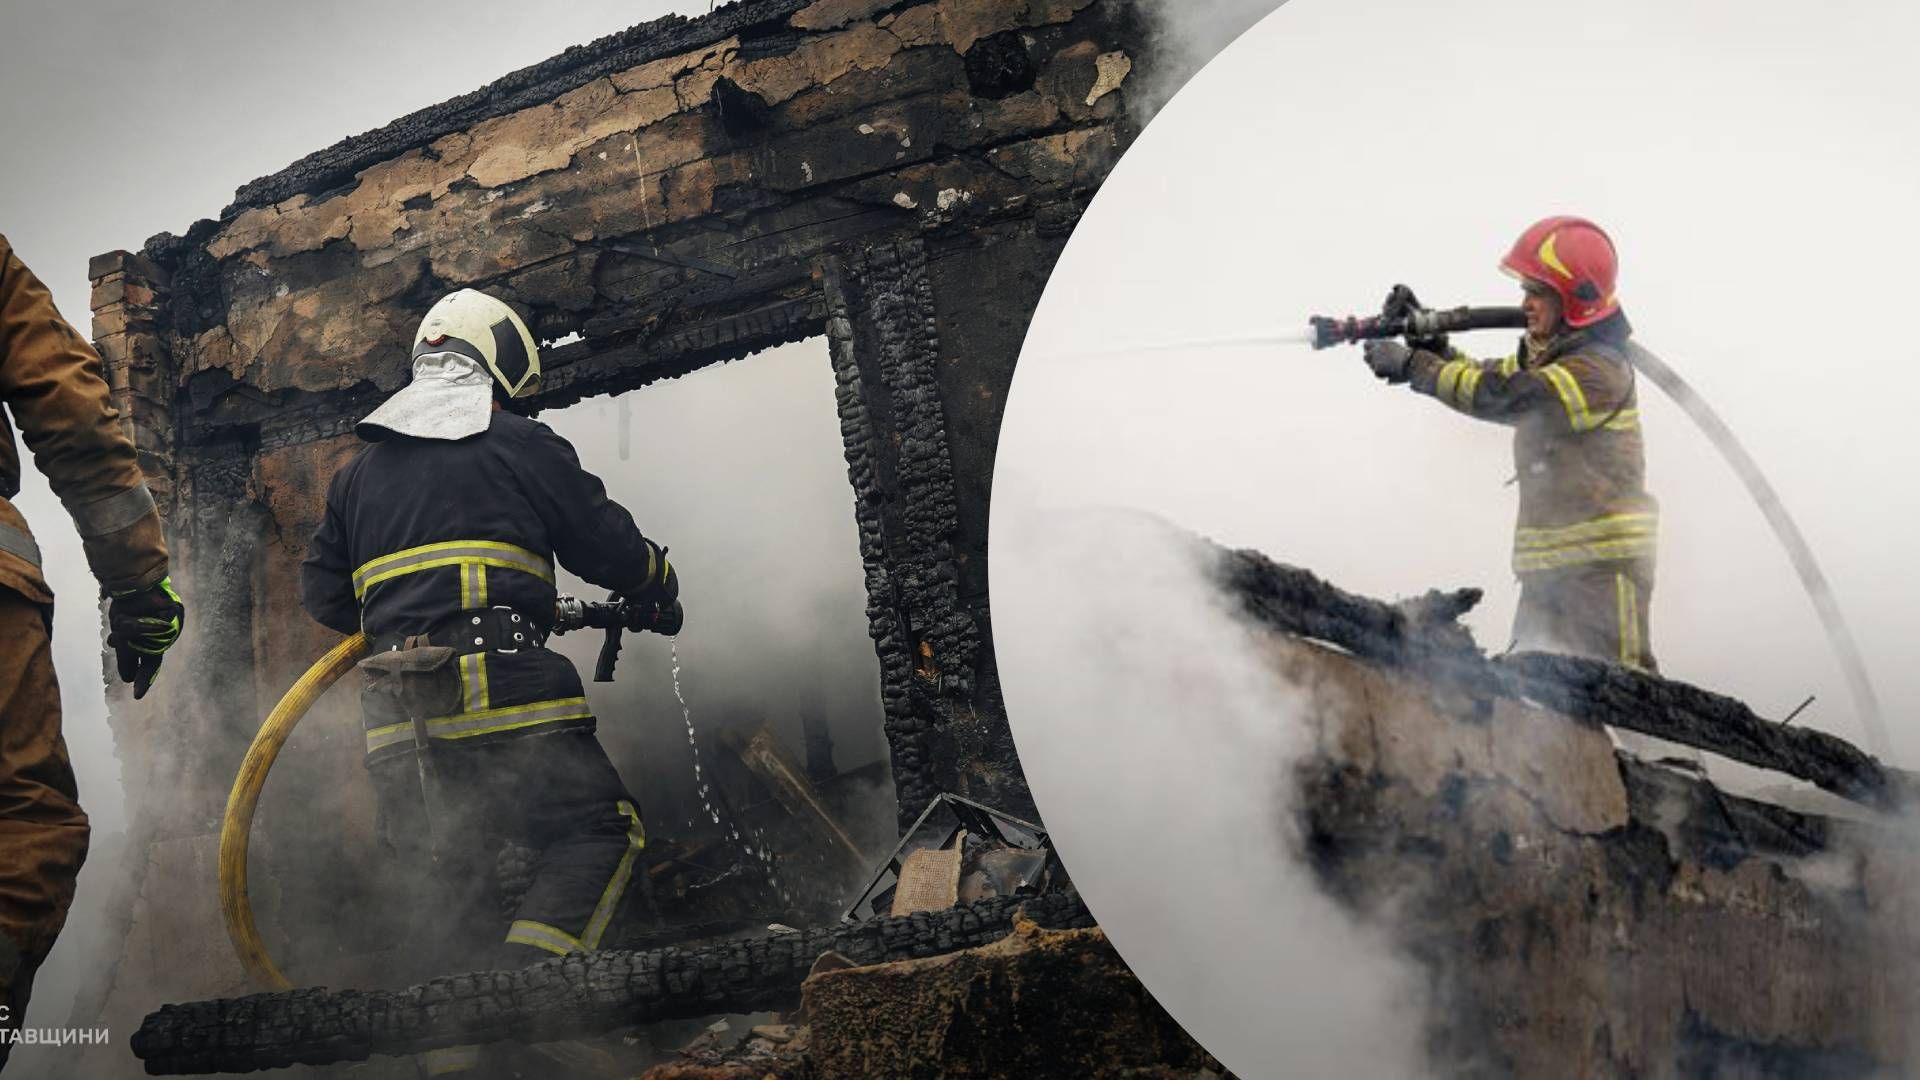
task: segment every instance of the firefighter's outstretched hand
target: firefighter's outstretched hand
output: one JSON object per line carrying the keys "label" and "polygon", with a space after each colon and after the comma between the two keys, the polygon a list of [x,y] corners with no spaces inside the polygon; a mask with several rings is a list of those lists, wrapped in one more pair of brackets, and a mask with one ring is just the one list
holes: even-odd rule
{"label": "firefighter's outstretched hand", "polygon": [[671,637],[678,634],[684,622],[684,614],[682,606],[678,599],[631,605],[628,629],[635,631],[648,631]]}
{"label": "firefighter's outstretched hand", "polygon": [[184,622],[184,606],[169,577],[146,589],[113,595],[110,599],[108,644],[114,650],[121,680],[132,683],[135,700],[144,697],[157,675],[164,653],[177,641]]}
{"label": "firefighter's outstretched hand", "polygon": [[1412,350],[1400,341],[1389,339],[1367,340],[1362,353],[1366,363],[1376,376],[1390,383],[1402,383],[1408,380],[1408,368]]}

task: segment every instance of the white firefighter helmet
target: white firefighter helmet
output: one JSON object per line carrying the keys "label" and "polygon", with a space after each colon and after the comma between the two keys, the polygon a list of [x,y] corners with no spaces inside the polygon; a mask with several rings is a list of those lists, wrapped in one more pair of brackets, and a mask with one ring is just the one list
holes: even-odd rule
{"label": "white firefighter helmet", "polygon": [[412,381],[355,426],[361,437],[376,441],[390,432],[431,439],[461,439],[486,430],[490,424],[495,384],[510,398],[526,397],[539,390],[541,375],[537,344],[523,321],[507,304],[491,296],[468,288],[446,295],[431,308],[417,330],[412,351]]}
{"label": "white firefighter helmet", "polygon": [[536,342],[523,321],[508,305],[498,299],[475,290],[460,289],[444,297],[430,309],[415,335],[413,354],[416,358],[430,352],[456,352],[482,362],[511,399],[537,393],[542,378]]}

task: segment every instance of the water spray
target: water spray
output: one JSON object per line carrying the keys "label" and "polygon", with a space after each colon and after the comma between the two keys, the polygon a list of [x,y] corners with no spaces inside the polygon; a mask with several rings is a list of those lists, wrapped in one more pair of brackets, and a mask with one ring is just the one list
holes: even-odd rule
{"label": "water spray", "polygon": [[676,699],[682,710],[691,756],[693,775],[704,812],[713,824],[723,830],[727,840],[739,847],[749,859],[757,860],[762,866],[768,885],[778,893],[784,903],[791,907],[794,902],[790,892],[779,880],[771,847],[763,835],[748,825],[743,833],[741,822],[728,806],[725,815],[715,803],[725,806],[725,801],[711,785],[703,770],[694,722],[682,688],[676,637],[669,637],[672,684]]}
{"label": "water spray", "polygon": [[[1883,757],[1890,753],[1890,740],[1864,660],[1830,586],[1804,536],[1756,462],[1717,413],[1672,367],[1642,346],[1629,341],[1624,350],[1635,370],[1646,375],[1682,409],[1735,471],[1788,556],[1822,624],[1822,628],[1845,677],[1872,752]],[[1310,316],[1307,330],[1136,344],[1064,354],[1074,359],[1143,353],[1260,348],[1306,344],[1317,350],[1365,341],[1401,337],[1418,340],[1452,333],[1494,329],[1524,330],[1527,322],[1521,308],[1513,306],[1459,307],[1448,309],[1394,307],[1391,298],[1387,309],[1377,316]]]}

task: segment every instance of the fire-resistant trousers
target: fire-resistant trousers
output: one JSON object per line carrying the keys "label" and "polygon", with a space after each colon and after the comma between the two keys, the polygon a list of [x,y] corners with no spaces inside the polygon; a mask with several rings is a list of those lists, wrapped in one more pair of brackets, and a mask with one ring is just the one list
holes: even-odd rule
{"label": "fire-resistant trousers", "polygon": [[1659,670],[1649,643],[1648,613],[1654,575],[1650,559],[1596,563],[1524,576],[1513,631],[1514,647],[1584,656],[1650,672]]}
{"label": "fire-resistant trousers", "polygon": [[[523,966],[557,955],[593,950],[612,939],[635,876],[645,836],[637,806],[592,732],[569,730],[470,746],[436,743],[431,764],[440,818],[429,823],[422,804],[420,773],[410,753],[379,763],[374,772],[380,795],[383,833],[401,857],[402,872],[420,874],[421,917],[405,949],[413,961],[404,965],[413,981],[451,972]],[[503,888],[502,850],[523,852],[528,863],[510,888]]]}
{"label": "fire-resistant trousers", "polygon": [[[77,876],[88,849],[90,823],[78,804],[75,778],[61,732],[60,698],[50,646],[51,608],[33,602],[8,589],[0,588],[0,1001],[7,1011],[0,1027],[18,1029],[22,1024],[35,971],[52,947],[67,917]],[[0,1043],[0,1067],[4,1067],[12,1044],[10,1039]]]}

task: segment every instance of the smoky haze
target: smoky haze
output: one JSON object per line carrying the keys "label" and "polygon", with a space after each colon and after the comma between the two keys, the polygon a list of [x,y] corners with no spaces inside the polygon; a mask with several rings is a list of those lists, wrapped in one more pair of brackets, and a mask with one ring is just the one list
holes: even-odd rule
{"label": "smoky haze", "polygon": [[[996,641],[1024,768],[1070,874],[1128,964],[1186,1029],[1238,1076],[1411,1077],[1420,1073],[1424,980],[1412,964],[1396,956],[1382,931],[1347,914],[1298,867],[1293,765],[1314,748],[1302,700],[1257,652],[1255,633],[1206,571],[1211,553],[1198,538],[1147,514],[1114,510],[1049,511],[997,501],[994,533]],[[1151,597],[1150,618],[1141,618],[1142,597]],[[1086,671],[1098,677],[1062,677],[1061,671]]]}
{"label": "smoky haze", "polygon": [[[834,381],[824,339],[812,339],[609,398],[595,399],[538,416],[577,447],[584,467],[600,476],[648,537],[666,545],[681,581],[687,621],[678,639],[682,691],[701,739],[770,722],[797,758],[802,754],[801,719],[809,713],[826,720],[834,737],[834,764],[843,771],[885,758],[878,665],[867,627],[864,574],[834,400]],[[678,832],[699,807],[679,701],[674,697],[668,642],[656,634],[628,634],[613,684],[587,683],[605,746],[647,808],[677,807],[681,819],[658,822],[663,835]],[[556,644],[590,680],[603,638],[595,631],[556,638]],[[561,590],[591,601],[606,594],[563,572]]]}
{"label": "smoky haze", "polygon": [[[1073,777],[1089,751],[1061,673],[1165,702],[1163,713],[1117,708],[1100,741],[1165,754],[1167,728],[1285,760],[1286,750],[1218,721],[1204,682],[1167,663],[1157,689],[1126,658],[1087,650],[1057,629],[1126,593],[1143,623],[1177,601],[1115,578],[1056,575],[1052,610],[1030,609],[1007,584],[1040,579],[1009,541],[1074,507],[1126,507],[1317,572],[1341,587],[1389,599],[1437,587],[1482,586],[1488,597],[1466,620],[1485,648],[1505,647],[1518,593],[1506,561],[1514,510],[1510,432],[1374,380],[1352,347],[1320,352],[1280,345],[1144,350],[1146,344],[1298,333],[1312,314],[1372,313],[1397,281],[1434,306],[1518,303],[1518,289],[1495,264],[1524,226],[1551,213],[1581,213],[1607,227],[1621,251],[1620,296],[1642,342],[1683,373],[1744,441],[1806,534],[1862,647],[1892,731],[1893,762],[1920,760],[1920,673],[1908,659],[1920,580],[1908,553],[1920,548],[1913,337],[1885,323],[1904,312],[1907,253],[1920,249],[1920,91],[1906,75],[1920,10],[1892,0],[1833,5],[1492,0],[1425,6],[1378,0],[1292,0],[1229,47],[1161,110],[1104,184],[1052,274],[1017,367],[998,450],[992,539],[996,645],[1015,738],[1038,804],[1094,911],[1167,1008],[1236,1071],[1281,1076],[1295,1061],[1277,1038],[1270,980],[1246,952],[1288,957],[1290,921],[1316,918],[1317,902],[1297,891],[1258,914],[1211,900],[1271,880],[1256,835],[1235,846],[1186,828],[1179,810],[1244,772],[1209,773],[1218,752],[1196,747],[1132,775],[1127,798],[1167,810],[1117,843],[1111,801]],[[1812,693],[1818,700],[1794,722],[1863,740],[1845,682],[1790,564],[1732,472],[1677,408],[1642,381],[1649,486],[1663,507],[1650,642],[1666,674],[1741,698],[1776,719]],[[1152,958],[1207,939],[1239,951],[1193,954],[1231,987],[1159,981]],[[1479,333],[1454,342],[1478,357],[1506,356],[1512,335]],[[1321,973],[1300,971],[1291,992],[1312,995]],[[1271,722],[1286,724],[1286,695],[1273,694]],[[1163,902],[1162,924],[1128,915]],[[1248,785],[1249,806],[1271,797],[1271,785]],[[1196,933],[1186,920],[1231,921]]]}
{"label": "smoky haze", "polygon": [[[0,44],[0,231],[50,288],[63,314],[85,335],[89,321],[88,259],[111,249],[136,248],[158,231],[182,232],[197,219],[218,214],[238,186],[342,139],[460,94],[585,41],[667,14],[703,15],[706,0],[582,0],[558,8],[485,0],[449,7],[410,0],[338,0],[316,5],[263,5],[231,0],[159,5],[128,0],[21,0],[7,4]],[[120,947],[119,931],[104,923],[109,870],[124,854],[127,811],[105,707],[99,623],[91,603],[97,592],[66,514],[29,464],[17,504],[35,531],[58,602],[53,641],[68,744],[95,834],[94,857],[83,871],[68,928],[36,983],[32,1023],[60,1024],[85,966]],[[60,1075],[58,1049],[21,1047],[7,1075]],[[134,707],[131,723],[166,724]],[[175,661],[160,678],[180,678],[184,665]],[[196,633],[190,592],[187,637]],[[221,788],[232,778],[207,777]]]}

